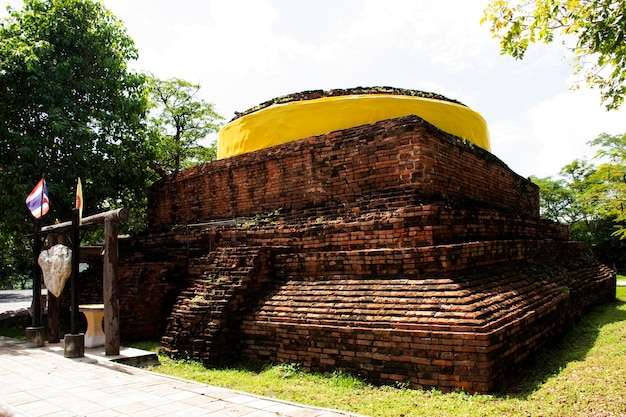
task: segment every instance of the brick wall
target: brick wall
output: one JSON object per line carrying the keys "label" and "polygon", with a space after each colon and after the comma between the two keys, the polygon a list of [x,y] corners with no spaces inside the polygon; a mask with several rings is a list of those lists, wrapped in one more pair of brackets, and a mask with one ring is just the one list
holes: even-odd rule
{"label": "brick wall", "polygon": [[[244,357],[275,362],[299,362],[311,370],[344,369],[378,383],[408,382],[410,386],[486,393],[502,384],[522,362],[555,337],[559,337],[585,310],[614,297],[615,279],[613,272],[590,257],[584,246],[568,241],[568,228],[539,219],[538,188],[512,171],[492,154],[443,132],[414,116],[372,124],[286,144],[182,171],[154,185],[150,193],[148,232],[120,244],[121,304],[121,333],[124,340],[162,336],[162,350],[175,357],[191,357],[210,365]],[[237,224],[209,223],[236,218]]]}
{"label": "brick wall", "polygon": [[321,209],[328,204],[359,207],[365,202],[387,194],[398,195],[420,202],[439,201],[464,207],[483,207],[519,214],[526,218],[537,218],[539,214],[538,187],[516,174],[490,153],[439,130],[416,116],[406,117],[358,127],[298,141],[200,166],[180,172],[154,186],[151,191],[149,214],[152,229],[165,228],[175,224],[185,224],[217,219],[248,216],[281,208],[285,211],[299,211],[314,207]]}
{"label": "brick wall", "polygon": [[274,267],[286,278],[269,290],[243,322],[244,355],[248,358],[273,362],[298,362],[315,371],[331,371],[337,367],[383,384],[406,380],[413,387],[435,387],[442,390],[464,389],[473,392],[487,392],[499,387],[513,375],[523,361],[547,343],[557,338],[591,306],[610,300],[614,294],[614,276],[611,270],[590,258],[582,245],[575,243],[564,244],[546,240],[539,242],[506,241],[442,246],[433,250],[415,249],[284,255],[278,257]]}

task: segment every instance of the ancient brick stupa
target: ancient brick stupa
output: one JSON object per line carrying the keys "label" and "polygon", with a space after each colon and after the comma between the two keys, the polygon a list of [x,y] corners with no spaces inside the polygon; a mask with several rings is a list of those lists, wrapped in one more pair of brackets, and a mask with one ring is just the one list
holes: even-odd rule
{"label": "ancient brick stupa", "polygon": [[343,370],[380,384],[403,382],[411,387],[490,392],[508,379],[525,360],[560,335],[590,307],[614,298],[616,278],[610,269],[598,263],[583,244],[569,241],[566,227],[539,219],[539,188],[513,172],[489,151],[489,138],[483,118],[464,105],[437,95],[397,89],[380,88],[305,92],[271,101],[238,116],[220,132],[220,160],[177,173],[153,186],[149,204],[150,231],[124,244],[120,261],[123,338],[163,335],[161,350],[175,357],[193,358],[212,366],[240,358],[281,363],[298,363],[313,371]]}

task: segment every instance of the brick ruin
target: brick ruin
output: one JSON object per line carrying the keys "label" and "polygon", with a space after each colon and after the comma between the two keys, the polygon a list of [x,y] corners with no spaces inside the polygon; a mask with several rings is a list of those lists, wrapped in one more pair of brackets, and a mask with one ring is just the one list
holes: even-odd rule
{"label": "brick ruin", "polygon": [[[569,241],[567,227],[539,219],[538,187],[516,174],[491,153],[440,130],[414,115],[304,139],[183,170],[153,185],[149,199],[149,232],[120,243],[121,325],[122,340],[162,337],[161,350],[174,357],[198,359],[208,366],[219,365],[242,358],[279,363],[299,363],[311,371],[345,370],[378,384],[406,383],[410,387],[487,393],[500,387],[526,359],[560,336],[591,307],[615,298],[615,276],[612,270],[597,262],[583,244]],[[80,289],[89,298],[89,284]]]}

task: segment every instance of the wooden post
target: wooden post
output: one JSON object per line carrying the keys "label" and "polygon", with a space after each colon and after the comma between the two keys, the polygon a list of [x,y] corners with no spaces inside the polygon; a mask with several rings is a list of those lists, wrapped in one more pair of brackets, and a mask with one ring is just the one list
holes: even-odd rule
{"label": "wooden post", "polygon": [[[55,296],[52,292],[48,291],[48,313],[47,318],[48,332],[48,343],[56,343],[60,342],[60,307],[59,298]],[[60,234],[50,234],[48,239],[50,247],[56,244],[62,244],[67,245],[67,239],[65,234],[58,233]]]}
{"label": "wooden post", "polygon": [[118,250],[117,227],[117,219],[112,216],[107,216],[104,220],[104,237],[105,243],[104,248],[103,271],[103,290],[104,312],[105,352],[107,356],[119,355],[120,349],[119,310],[118,277]]}
{"label": "wooden post", "polygon": [[79,299],[79,287],[78,283],[79,261],[80,235],[79,228],[80,224],[79,209],[73,209],[72,214],[71,232],[72,256],[71,293],[71,333],[65,335],[64,342],[64,356],[67,358],[76,358],[84,356],[84,333],[78,333],[78,318],[79,311],[78,307]]}
{"label": "wooden post", "polygon": [[47,296],[48,306],[47,322],[48,330],[48,343],[60,343],[60,307],[59,298],[57,297],[49,291]]}
{"label": "wooden post", "polygon": [[72,214],[73,219],[72,220],[72,259],[71,288],[71,335],[78,335],[78,328],[79,312],[78,308],[79,300],[79,286],[78,282],[79,266],[80,231],[79,230],[80,223],[79,210],[77,209],[73,209]]}

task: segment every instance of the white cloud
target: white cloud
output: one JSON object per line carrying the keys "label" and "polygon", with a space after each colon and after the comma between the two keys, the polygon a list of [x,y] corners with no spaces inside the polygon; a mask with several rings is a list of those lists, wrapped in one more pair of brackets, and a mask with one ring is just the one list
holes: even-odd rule
{"label": "white cloud", "polygon": [[[535,170],[543,176],[557,174],[559,169],[576,159],[594,156],[595,151],[586,144],[602,133],[617,134],[626,132],[626,108],[616,111],[607,111],[600,103],[599,95],[597,91],[582,88],[582,89],[561,94],[544,101],[528,112],[527,116],[531,134],[537,138],[538,146],[535,159],[536,163]],[[554,166],[559,167],[555,172]]]}

